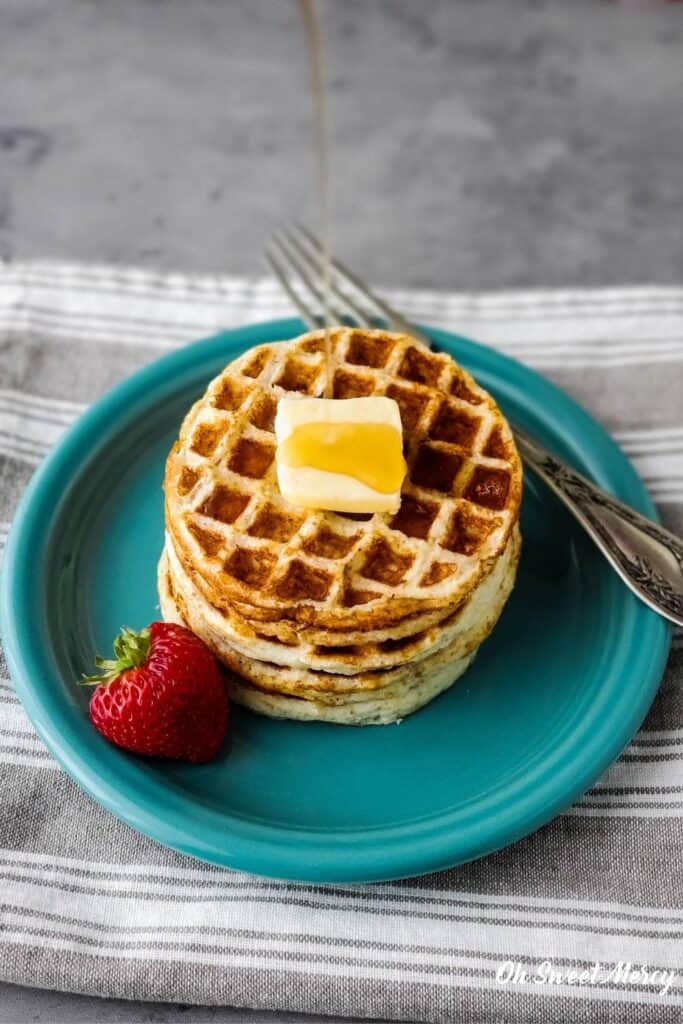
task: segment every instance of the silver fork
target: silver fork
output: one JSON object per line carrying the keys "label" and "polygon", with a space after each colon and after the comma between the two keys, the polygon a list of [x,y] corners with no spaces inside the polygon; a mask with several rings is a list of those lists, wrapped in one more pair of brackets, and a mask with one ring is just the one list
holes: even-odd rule
{"label": "silver fork", "polygon": [[[683,627],[683,541],[603,490],[560,460],[522,430],[515,428],[515,438],[524,463],[544,481],[575,517],[628,587],[646,604],[671,622]],[[266,262],[307,325],[316,329],[323,325],[325,304],[321,273],[322,245],[304,226],[296,224],[274,235],[266,249]],[[331,321],[366,327],[383,326],[409,334],[431,348],[433,342],[424,331],[409,322],[371,289],[354,273],[337,260],[333,260],[327,308]]]}

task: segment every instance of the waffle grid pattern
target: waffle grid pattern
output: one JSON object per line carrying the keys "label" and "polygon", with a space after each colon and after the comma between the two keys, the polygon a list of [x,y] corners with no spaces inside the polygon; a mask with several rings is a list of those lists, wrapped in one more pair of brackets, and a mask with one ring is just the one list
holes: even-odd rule
{"label": "waffle grid pattern", "polygon": [[334,617],[335,610],[352,608],[355,614],[400,600],[403,615],[411,602],[415,610],[464,599],[483,571],[504,548],[517,516],[521,490],[521,468],[509,428],[491,398],[447,356],[433,353],[410,337],[336,327],[332,333],[333,396],[387,395],[397,400],[401,412],[408,469],[399,513],[360,517],[324,512],[306,515],[283,500],[277,488],[273,423],[278,397],[289,394],[323,395],[325,383],[324,336],[320,331],[295,340],[253,349],[228,366],[189,413],[169,461],[166,483],[167,524],[184,561],[198,567],[212,594],[243,602],[246,614],[268,608],[287,614],[305,605]]}
{"label": "waffle grid pattern", "polygon": [[[520,546],[518,535],[514,534],[494,568],[467,602],[459,604],[437,623],[421,629],[419,622],[413,631],[395,639],[390,637],[351,642],[345,637],[343,643],[312,643],[302,634],[290,645],[260,633],[256,625],[217,610],[203,599],[185,572],[170,541],[166,544],[163,564],[170,581],[167,585],[175,600],[188,609],[201,609],[201,625],[205,631],[210,631],[215,640],[221,639],[233,649],[236,655],[266,663],[298,669],[313,670],[315,674],[357,675],[361,663],[365,672],[385,671],[409,662],[414,663],[471,635],[474,630],[492,617],[492,609],[513,578]],[[278,686],[283,676],[277,673]]]}

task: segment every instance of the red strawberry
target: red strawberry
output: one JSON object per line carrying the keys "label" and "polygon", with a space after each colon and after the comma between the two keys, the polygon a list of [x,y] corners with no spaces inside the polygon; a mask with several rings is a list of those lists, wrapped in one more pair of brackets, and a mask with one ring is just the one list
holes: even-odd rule
{"label": "red strawberry", "polygon": [[229,715],[228,701],[219,663],[204,642],[187,629],[175,624],[155,622],[138,633],[124,627],[114,642],[115,660],[95,659],[101,674],[83,678],[84,683],[99,684],[90,701],[89,711],[91,720],[99,732],[114,744],[137,753],[198,763],[209,761],[216,755],[226,735]]}

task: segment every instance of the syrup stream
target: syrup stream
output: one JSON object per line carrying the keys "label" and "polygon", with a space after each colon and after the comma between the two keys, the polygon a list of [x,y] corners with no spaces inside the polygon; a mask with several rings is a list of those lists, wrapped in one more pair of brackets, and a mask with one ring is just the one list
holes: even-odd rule
{"label": "syrup stream", "polygon": [[321,268],[323,299],[323,314],[325,333],[325,381],[323,397],[332,397],[332,378],[330,324],[331,242],[331,210],[330,187],[329,134],[325,82],[326,65],[319,14],[316,0],[299,0],[310,59],[314,110],[315,141],[320,215],[320,233],[322,241]]}

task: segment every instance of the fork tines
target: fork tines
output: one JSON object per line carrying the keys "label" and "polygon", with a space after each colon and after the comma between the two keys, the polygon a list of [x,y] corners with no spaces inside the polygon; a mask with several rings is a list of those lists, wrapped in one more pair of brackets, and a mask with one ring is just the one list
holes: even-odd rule
{"label": "fork tines", "polygon": [[[305,322],[313,328],[323,327],[325,320],[324,246],[304,225],[294,223],[274,234],[265,251],[268,265]],[[428,343],[427,339],[373,291],[356,275],[336,259],[330,259],[329,292],[327,307],[329,318],[334,322],[367,327],[387,327],[410,334]]]}

